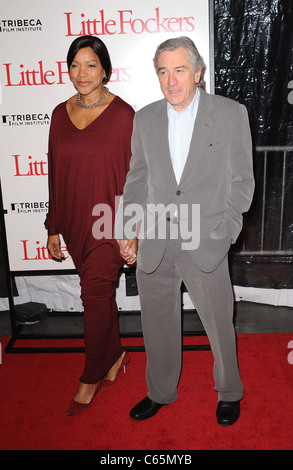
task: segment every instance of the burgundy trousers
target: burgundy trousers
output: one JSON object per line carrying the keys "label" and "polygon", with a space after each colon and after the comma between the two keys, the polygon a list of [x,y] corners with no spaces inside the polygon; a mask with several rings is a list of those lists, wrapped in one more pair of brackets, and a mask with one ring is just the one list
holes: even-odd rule
{"label": "burgundy trousers", "polygon": [[78,252],[70,252],[80,277],[81,294],[84,310],[85,363],[83,372],[80,378],[81,382],[88,384],[96,383],[103,378],[123,353],[123,349],[120,339],[118,317],[116,301],[116,288],[119,275],[119,270],[123,266],[124,262],[120,254],[118,245],[115,240],[107,240],[82,257]]}

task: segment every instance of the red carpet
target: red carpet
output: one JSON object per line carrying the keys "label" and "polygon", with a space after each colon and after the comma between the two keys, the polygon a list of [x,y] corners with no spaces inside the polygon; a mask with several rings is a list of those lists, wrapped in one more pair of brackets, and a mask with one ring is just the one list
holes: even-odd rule
{"label": "red carpet", "polygon": [[[135,422],[129,418],[129,410],[146,395],[145,372],[146,357],[144,352],[131,352],[131,361],[126,374],[121,373],[115,387],[99,392],[92,407],[87,413],[72,417],[66,417],[67,407],[76,387],[83,363],[83,354],[76,353],[22,354],[5,354],[4,350],[9,338],[1,338],[2,353],[0,401],[1,407],[0,450],[212,450],[293,450],[293,365],[288,358],[290,351],[288,345],[293,339],[293,333],[285,334],[264,334],[238,335],[239,364],[245,390],[240,419],[231,428],[217,425],[215,414],[217,395],[213,388],[212,368],[213,364],[211,351],[184,351],[182,374],[178,390],[178,399],[176,403],[162,408],[156,416],[145,422]],[[184,338],[185,343],[207,343],[207,338]],[[32,345],[29,341],[22,340],[16,342],[15,346]],[[125,339],[123,344],[130,345],[142,341]],[[53,343],[63,347],[66,341],[60,340]],[[82,345],[76,340],[71,340],[70,345]],[[32,344],[45,345],[43,340]]]}

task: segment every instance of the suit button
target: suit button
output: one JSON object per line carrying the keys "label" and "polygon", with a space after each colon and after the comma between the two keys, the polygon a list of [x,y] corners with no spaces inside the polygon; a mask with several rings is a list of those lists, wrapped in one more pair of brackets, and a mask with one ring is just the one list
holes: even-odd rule
{"label": "suit button", "polygon": [[169,217],[167,217],[167,221],[169,221],[170,223],[171,219],[170,217]]}
{"label": "suit button", "polygon": [[177,196],[181,195],[181,191],[179,189],[176,193]]}

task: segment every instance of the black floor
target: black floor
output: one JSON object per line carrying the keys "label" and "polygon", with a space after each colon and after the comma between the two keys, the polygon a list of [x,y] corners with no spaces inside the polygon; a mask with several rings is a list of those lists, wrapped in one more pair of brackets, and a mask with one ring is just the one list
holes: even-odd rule
{"label": "black floor", "polygon": [[[236,333],[263,333],[286,332],[292,332],[292,340],[293,338],[293,308],[289,307],[277,307],[269,305],[249,302],[235,302],[235,308],[234,321]],[[73,313],[48,312],[46,318],[36,323],[23,326],[21,333],[30,334],[41,334],[52,335],[56,334],[69,336],[72,335],[83,334],[83,314]],[[140,312],[119,312],[119,318],[120,330],[121,334],[130,333],[141,333],[141,327]],[[204,331],[198,316],[194,311],[186,310],[183,314],[183,329],[185,332],[196,331]],[[11,336],[11,328],[10,313],[1,311],[0,314],[0,337],[7,336]]]}

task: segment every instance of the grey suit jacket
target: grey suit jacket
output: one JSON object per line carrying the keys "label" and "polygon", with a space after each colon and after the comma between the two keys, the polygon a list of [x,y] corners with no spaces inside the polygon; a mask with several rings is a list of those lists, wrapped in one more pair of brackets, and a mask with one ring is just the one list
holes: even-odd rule
{"label": "grey suit jacket", "polygon": [[[192,221],[192,204],[200,204],[200,238],[198,247],[187,250],[195,264],[204,272],[211,272],[216,269],[227,254],[231,244],[235,242],[242,228],[242,214],[248,210],[253,196],[254,186],[251,137],[246,108],[232,100],[218,96],[211,95],[200,89],[200,100],[188,156],[180,182],[177,184],[171,161],[168,139],[167,101],[164,99],[151,104],[136,112],[132,141],[132,156],[123,195],[123,203],[120,204],[115,224],[117,238],[121,238],[121,231],[131,216],[126,214],[125,208],[132,204],[137,204],[143,207],[145,219],[149,208],[162,204],[171,208],[170,213],[162,213],[166,223],[166,236],[154,235],[154,228],[145,223],[140,237],[137,264],[140,269],[148,273],[153,272],[161,261],[165,251],[174,213],[173,209],[176,204],[178,211],[184,205],[191,210],[187,210],[189,225]],[[163,222],[158,215],[156,224]]]}

